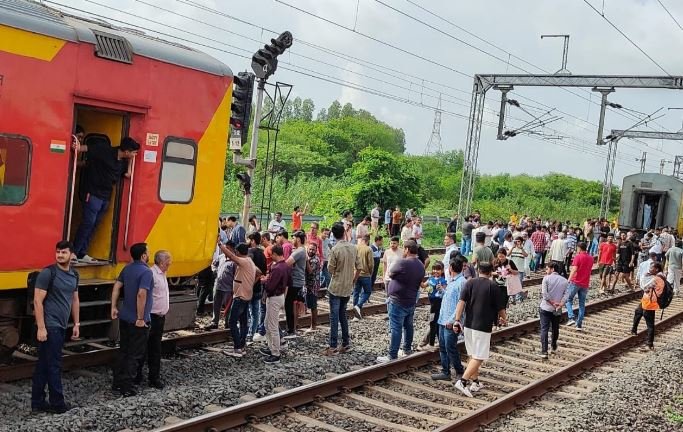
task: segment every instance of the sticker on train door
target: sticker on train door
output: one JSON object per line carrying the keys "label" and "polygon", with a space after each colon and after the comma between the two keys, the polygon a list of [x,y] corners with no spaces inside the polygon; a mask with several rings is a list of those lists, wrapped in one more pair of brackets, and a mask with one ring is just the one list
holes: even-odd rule
{"label": "sticker on train door", "polygon": [[157,157],[157,151],[145,150],[144,153],[143,157],[143,161],[147,163],[156,163]]}
{"label": "sticker on train door", "polygon": [[158,147],[159,143],[159,134],[147,133],[146,136],[146,145],[149,146],[154,147]]}
{"label": "sticker on train door", "polygon": [[66,151],[66,141],[58,140],[52,140],[50,144],[50,152],[57,153],[65,153]]}

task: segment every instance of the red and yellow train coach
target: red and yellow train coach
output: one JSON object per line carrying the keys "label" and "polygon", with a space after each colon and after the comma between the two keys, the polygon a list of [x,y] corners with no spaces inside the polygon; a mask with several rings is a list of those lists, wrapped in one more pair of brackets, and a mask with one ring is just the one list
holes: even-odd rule
{"label": "red and yellow train coach", "polygon": [[[115,186],[108,211],[94,234],[87,254],[102,261],[91,265],[79,264],[83,335],[101,335],[110,330],[108,299],[112,282],[130,258],[127,248],[135,242],[147,242],[150,250],[167,249],[174,255],[169,277],[190,277],[208,266],[214,249],[224,169],[233,79],[231,69],[206,54],[133,31],[70,16],[30,1],[0,0],[0,345],[15,346],[23,324],[25,334],[33,321],[26,314],[26,281],[28,273],[54,262],[54,243],[63,238],[73,238],[80,221],[81,207],[79,198],[80,166],[70,146],[76,124],[86,129],[85,144],[93,137],[108,139],[116,147],[123,137],[130,136],[141,144],[131,178],[123,179]],[[170,325],[193,319],[194,308],[189,297],[179,296],[172,306]]]}

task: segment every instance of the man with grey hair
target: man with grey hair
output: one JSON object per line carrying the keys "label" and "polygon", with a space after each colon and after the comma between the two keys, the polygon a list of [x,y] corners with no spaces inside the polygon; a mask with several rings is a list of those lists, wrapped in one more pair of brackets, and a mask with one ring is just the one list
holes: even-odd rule
{"label": "man with grey hair", "polygon": [[560,232],[557,239],[553,240],[551,244],[549,254],[550,262],[558,265],[559,274],[566,277],[564,270],[564,262],[568,253],[568,247],[565,241],[565,232]]}
{"label": "man with grey hair", "polygon": [[[160,378],[161,354],[161,344],[166,315],[169,309],[169,290],[167,278],[167,271],[171,264],[172,260],[171,254],[165,250],[158,250],[154,256],[154,264],[151,269],[153,276],[153,282],[150,330],[147,344],[148,382],[149,386],[159,389],[163,389],[164,385]],[[144,360],[139,364],[135,383],[138,384],[142,383],[142,371]]]}

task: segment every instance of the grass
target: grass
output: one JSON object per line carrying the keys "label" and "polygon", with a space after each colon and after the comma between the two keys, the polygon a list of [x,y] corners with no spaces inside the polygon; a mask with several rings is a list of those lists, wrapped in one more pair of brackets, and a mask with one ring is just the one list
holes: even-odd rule
{"label": "grass", "polygon": [[674,398],[674,406],[667,406],[665,409],[665,414],[667,419],[671,422],[679,426],[683,426],[683,394]]}

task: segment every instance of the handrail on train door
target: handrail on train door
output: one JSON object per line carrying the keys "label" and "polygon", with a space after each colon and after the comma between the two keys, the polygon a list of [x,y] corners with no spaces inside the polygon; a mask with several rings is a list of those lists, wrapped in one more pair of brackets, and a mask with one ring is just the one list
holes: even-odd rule
{"label": "handrail on train door", "polygon": [[131,160],[131,172],[129,186],[128,199],[126,216],[124,236],[124,240],[123,249],[126,250],[128,249],[128,242],[129,230],[131,207],[132,198],[134,179],[135,171],[135,167],[136,155]]}
{"label": "handrail on train door", "polygon": [[69,210],[68,215],[67,230],[67,234],[66,238],[70,239],[73,211],[74,202],[75,194],[76,170],[77,170],[78,154],[79,153],[78,148],[81,146],[80,141],[75,134],[72,137],[72,147],[74,154],[73,165],[73,169],[71,175],[71,184]]}

